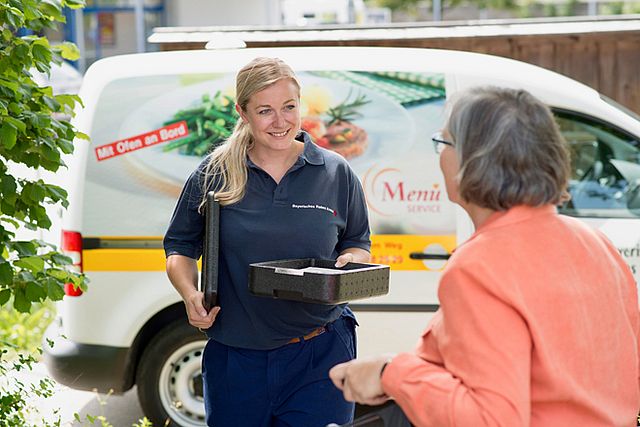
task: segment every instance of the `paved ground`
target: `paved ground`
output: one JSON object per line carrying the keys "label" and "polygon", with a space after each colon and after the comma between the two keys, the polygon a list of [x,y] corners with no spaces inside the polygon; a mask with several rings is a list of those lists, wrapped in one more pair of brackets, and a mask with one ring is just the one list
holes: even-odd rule
{"label": "paved ground", "polygon": [[[130,427],[144,416],[138,402],[135,387],[123,395],[105,395],[89,392],[73,390],[61,385],[57,385],[55,394],[52,398],[41,399],[35,398],[32,403],[39,409],[41,416],[53,421],[53,410],[59,409],[63,427],[92,426],[86,419],[86,414],[94,416],[103,415],[109,423],[115,427]],[[47,376],[46,368],[41,364],[36,364],[32,372],[21,372],[19,376],[20,380],[26,383],[34,383]],[[83,423],[79,423],[74,420],[74,413],[78,413]],[[94,426],[99,426],[100,422],[96,422]]]}

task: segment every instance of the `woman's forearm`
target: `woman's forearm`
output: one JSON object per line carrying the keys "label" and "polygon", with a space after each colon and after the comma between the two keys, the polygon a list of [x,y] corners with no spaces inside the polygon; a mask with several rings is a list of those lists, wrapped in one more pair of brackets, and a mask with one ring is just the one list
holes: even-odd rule
{"label": "woman's forearm", "polygon": [[166,263],[166,270],[169,278],[172,284],[185,302],[194,292],[197,292],[198,280],[198,272],[196,260],[182,255],[175,254],[168,257]]}

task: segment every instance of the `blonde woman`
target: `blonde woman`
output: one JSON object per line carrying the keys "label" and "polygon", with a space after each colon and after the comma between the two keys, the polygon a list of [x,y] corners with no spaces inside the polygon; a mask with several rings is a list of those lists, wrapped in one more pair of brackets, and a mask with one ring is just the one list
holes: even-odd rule
{"label": "blonde woman", "polygon": [[458,96],[444,130],[433,137],[449,199],[464,208],[476,227],[475,234],[455,251],[442,275],[438,292],[441,308],[427,327],[415,352],[351,362],[334,367],[330,375],[347,399],[377,405],[393,397],[415,426],[597,427],[601,426],[634,427],[640,403],[639,368],[640,319],[636,284],[630,270],[614,246],[602,234],[578,220],[558,214],[556,205],[565,199],[569,175],[569,154],[549,108],[524,90],[489,88],[475,88]]}
{"label": "blonde woman", "polygon": [[[355,358],[355,317],[347,305],[322,305],[254,297],[248,291],[249,264],[277,259],[310,258],[335,259],[338,266],[351,262],[368,262],[370,245],[367,210],[361,185],[345,160],[338,155],[316,146],[300,128],[300,86],[291,68],[278,58],[257,58],[241,69],[236,76],[237,111],[240,118],[231,137],[211,154],[189,178],[180,197],[164,240],[168,276],[184,301],[189,322],[195,327],[206,329],[209,339],[203,355],[204,398],[208,426],[324,426],[330,422],[348,422],[353,418],[353,408],[331,384],[327,373],[332,365]],[[201,256],[204,226],[200,208],[205,192],[214,190],[221,203],[218,306],[207,312],[203,307],[203,294],[197,290],[197,259]]]}

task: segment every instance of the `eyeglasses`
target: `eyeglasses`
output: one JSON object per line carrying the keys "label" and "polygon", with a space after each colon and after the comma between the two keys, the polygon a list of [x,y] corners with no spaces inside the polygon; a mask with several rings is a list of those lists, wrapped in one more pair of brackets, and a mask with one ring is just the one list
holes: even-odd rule
{"label": "eyeglasses", "polygon": [[437,154],[440,154],[443,150],[446,145],[453,147],[455,147],[453,143],[444,139],[443,133],[441,131],[437,131],[439,132],[434,133],[431,138],[434,145],[434,149]]}

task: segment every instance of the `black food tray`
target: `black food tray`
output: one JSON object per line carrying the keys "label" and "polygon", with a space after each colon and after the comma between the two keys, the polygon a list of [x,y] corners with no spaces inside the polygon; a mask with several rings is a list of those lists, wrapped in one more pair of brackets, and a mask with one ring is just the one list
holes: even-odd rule
{"label": "black food tray", "polygon": [[249,291],[255,295],[272,297],[282,299],[327,304],[335,304],[387,294],[389,289],[389,266],[376,264],[356,263],[350,263],[340,268],[335,267],[335,260],[328,260],[308,258],[304,259],[281,260],[251,264],[249,275]]}

